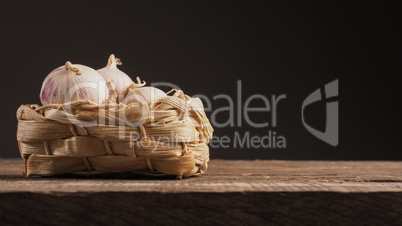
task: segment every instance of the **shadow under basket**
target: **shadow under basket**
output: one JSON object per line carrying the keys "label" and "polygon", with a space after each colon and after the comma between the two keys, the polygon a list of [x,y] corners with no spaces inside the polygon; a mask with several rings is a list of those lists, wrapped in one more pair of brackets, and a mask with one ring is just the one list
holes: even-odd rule
{"label": "shadow under basket", "polygon": [[203,105],[199,98],[191,98],[180,91],[176,91],[174,95],[159,98],[150,103],[136,102],[126,105],[122,103],[111,103],[99,105],[89,100],[81,100],[63,104],[52,104],[44,106],[34,105],[22,105],[17,111],[18,126],[17,137],[20,153],[25,162],[25,176],[49,176],[63,174],[84,174],[117,173],[129,172],[156,176],[169,175],[175,175],[180,178],[204,173],[207,169],[207,164],[209,160],[209,151],[208,144],[212,136],[213,130],[205,114]]}

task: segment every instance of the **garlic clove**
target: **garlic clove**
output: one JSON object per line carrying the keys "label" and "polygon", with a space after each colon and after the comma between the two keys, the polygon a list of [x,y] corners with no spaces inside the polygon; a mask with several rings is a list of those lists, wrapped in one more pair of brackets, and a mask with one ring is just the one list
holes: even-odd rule
{"label": "garlic clove", "polygon": [[147,87],[142,87],[138,88],[130,89],[123,101],[123,103],[127,104],[127,105],[133,102],[145,102],[150,103],[156,99],[160,97],[167,97],[166,93],[159,89],[158,88],[146,86]]}
{"label": "garlic clove", "polygon": [[50,72],[43,82],[40,94],[40,100],[43,105],[54,104],[61,104],[77,100],[90,100],[95,102],[99,102],[108,98],[108,93],[104,79],[98,72],[91,68],[80,64],[72,64],[71,62],[67,61],[64,66],[59,67]]}
{"label": "garlic clove", "polygon": [[117,65],[122,65],[122,63],[119,58],[116,58],[114,54],[111,54],[108,59],[108,61],[106,67],[97,70],[103,77],[106,81],[106,82],[110,82],[115,87],[115,91],[117,95],[117,102],[121,102],[127,94],[128,88],[133,82],[131,78],[128,75],[117,68]]}

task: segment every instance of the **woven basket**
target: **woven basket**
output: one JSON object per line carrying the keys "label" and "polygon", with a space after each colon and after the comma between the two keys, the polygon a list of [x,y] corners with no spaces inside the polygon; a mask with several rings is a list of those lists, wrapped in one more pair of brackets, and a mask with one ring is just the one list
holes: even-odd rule
{"label": "woven basket", "polygon": [[48,176],[62,174],[90,174],[131,172],[139,174],[156,175],[175,175],[179,178],[200,174],[206,171],[209,158],[209,149],[207,145],[212,136],[213,130],[206,116],[200,99],[187,96],[181,91],[176,91],[174,95],[159,98],[151,103],[142,103],[138,102],[127,105],[120,103],[98,105],[90,101],[76,101],[60,105],[22,105],[17,112],[18,125],[17,138],[21,155],[25,162],[25,176],[35,175]]}

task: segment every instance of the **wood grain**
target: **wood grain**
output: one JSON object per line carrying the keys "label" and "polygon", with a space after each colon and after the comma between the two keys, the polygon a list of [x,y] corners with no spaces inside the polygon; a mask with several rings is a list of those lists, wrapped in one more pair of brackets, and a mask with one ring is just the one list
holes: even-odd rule
{"label": "wood grain", "polygon": [[106,224],[128,225],[133,224],[181,224],[204,225],[209,224],[228,225],[250,225],[339,224],[402,225],[402,163],[394,161],[336,161],[243,161],[211,160],[209,169],[205,175],[180,180],[170,177],[153,178],[128,174],[113,174],[94,176],[79,176],[65,175],[57,177],[42,177],[26,178],[21,175],[24,165],[21,159],[0,159],[0,225],[29,224],[57,225],[87,224],[91,225]]}

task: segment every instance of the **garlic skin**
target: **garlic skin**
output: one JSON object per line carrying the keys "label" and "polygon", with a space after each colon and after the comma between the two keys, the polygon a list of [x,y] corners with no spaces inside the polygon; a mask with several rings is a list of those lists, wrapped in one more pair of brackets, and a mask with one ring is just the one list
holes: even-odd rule
{"label": "garlic skin", "polygon": [[72,64],[68,60],[65,65],[59,67],[50,72],[42,83],[42,87],[39,95],[42,105],[55,104],[61,104],[77,100],[90,100],[99,103],[105,99],[108,99],[109,93],[106,87],[105,81],[101,75],[95,70],[86,66],[78,64]]}
{"label": "garlic skin", "polygon": [[105,82],[110,82],[115,87],[115,91],[117,95],[117,101],[120,102],[124,99],[125,95],[126,97],[128,87],[133,83],[132,79],[125,73],[118,69],[117,66],[122,64],[119,58],[116,58],[114,54],[111,54],[108,60],[107,66],[101,69],[96,70],[103,76],[103,78],[107,81]]}
{"label": "garlic skin", "polygon": [[160,97],[167,97],[166,93],[159,89],[158,88],[146,86],[147,87],[133,88],[135,89],[129,88],[128,92],[126,96],[122,102],[127,105],[133,102],[145,102],[149,104],[151,102]]}

